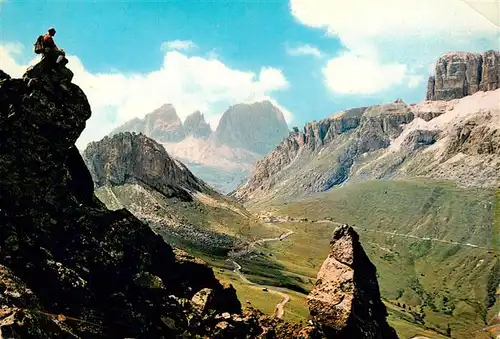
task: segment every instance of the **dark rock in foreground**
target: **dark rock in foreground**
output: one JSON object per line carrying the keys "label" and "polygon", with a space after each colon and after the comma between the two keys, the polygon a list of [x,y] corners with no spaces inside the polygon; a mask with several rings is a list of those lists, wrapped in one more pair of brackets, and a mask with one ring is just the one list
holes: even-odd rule
{"label": "dark rock in foreground", "polygon": [[[215,296],[225,301],[218,304],[218,312],[239,312],[241,307],[234,290],[221,285],[208,266],[177,260],[170,246],[126,210],[110,212],[94,196],[92,179],[74,143],[85,127],[85,122],[91,115],[90,107],[85,95],[79,87],[71,83],[60,84],[58,72],[56,77],[44,74],[33,80],[28,75],[23,79],[4,80],[0,86],[0,132],[3,141],[0,145],[0,214],[1,224],[0,243],[1,249],[0,264],[8,268],[37,296],[38,302],[28,309],[79,319],[68,324],[78,337],[118,337],[153,338],[170,337],[189,328],[186,312],[190,312],[189,307],[181,305],[179,298],[189,299],[202,288],[211,288]],[[171,321],[164,322],[167,314]],[[13,331],[22,337],[21,332]],[[168,296],[175,295],[177,299]]]}

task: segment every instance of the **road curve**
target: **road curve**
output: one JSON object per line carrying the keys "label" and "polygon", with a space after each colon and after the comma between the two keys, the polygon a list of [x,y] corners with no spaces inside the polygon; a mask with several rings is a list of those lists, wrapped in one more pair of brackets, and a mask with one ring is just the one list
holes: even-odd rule
{"label": "road curve", "polygon": [[246,248],[236,252],[230,253],[229,252],[229,257],[235,258],[243,256],[251,252],[252,249],[258,244],[262,244],[266,242],[276,241],[280,241],[284,239],[293,234],[294,234],[294,231],[290,230],[287,229],[288,233],[282,233],[280,236],[272,238],[265,238],[254,241],[248,244],[247,248]]}
{"label": "road curve", "polygon": [[244,283],[254,286],[258,287],[265,288],[271,293],[280,295],[283,299],[278,303],[276,305],[274,316],[281,319],[284,314],[284,307],[290,298],[287,294],[282,292],[275,289],[270,286],[257,284],[247,279],[241,272],[241,266],[235,261],[230,259],[226,259],[233,263],[234,267],[233,272],[237,274]]}

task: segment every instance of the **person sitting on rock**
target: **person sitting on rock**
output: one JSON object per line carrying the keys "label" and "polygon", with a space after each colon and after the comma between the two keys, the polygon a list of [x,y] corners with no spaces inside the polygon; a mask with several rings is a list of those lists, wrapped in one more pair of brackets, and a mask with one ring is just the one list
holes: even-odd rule
{"label": "person sitting on rock", "polygon": [[49,28],[49,29],[47,34],[43,35],[42,44],[43,42],[43,50],[42,55],[43,53],[42,59],[46,59],[52,63],[59,64],[63,66],[68,62],[65,57],[65,53],[63,49],[58,48],[55,43],[53,37],[56,33],[56,31],[53,27]]}

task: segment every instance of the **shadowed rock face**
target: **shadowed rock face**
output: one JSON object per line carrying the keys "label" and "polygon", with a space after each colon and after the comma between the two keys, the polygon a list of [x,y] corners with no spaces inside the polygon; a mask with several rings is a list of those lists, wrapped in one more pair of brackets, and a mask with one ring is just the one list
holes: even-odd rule
{"label": "shadowed rock face", "polygon": [[[345,338],[348,333],[366,333],[368,338],[379,338],[385,333],[392,334],[383,324],[384,313],[376,285],[375,269],[364,255],[353,230],[337,232],[332,247],[333,266],[326,263],[320,272],[321,279],[312,295],[311,309],[316,325],[303,328],[263,314],[253,309],[242,310],[233,287],[220,283],[205,263],[181,251],[175,251],[159,236],[125,209],[110,212],[94,195],[92,178],[74,144],[91,114],[89,103],[80,88],[70,82],[67,71],[44,73],[37,66],[23,79],[10,79],[4,76],[0,83],[0,133],[8,142],[0,142],[0,332],[8,338],[309,338]],[[144,141],[138,150],[132,134],[122,134],[107,140],[109,148],[106,161],[113,162],[114,145],[129,144],[131,152],[127,156],[143,151],[138,161],[159,161],[159,167],[169,163],[168,172],[177,171],[154,142]],[[103,175],[102,180],[126,181],[136,168],[131,161],[126,161],[123,174],[117,167],[113,175]],[[330,293],[342,293],[352,308],[335,313],[330,301],[339,297]],[[321,281],[342,281],[353,293],[324,288]],[[149,151],[160,154],[159,160],[147,155]],[[28,75],[37,73],[36,82]],[[150,179],[161,180],[160,176],[145,177]],[[324,312],[317,305],[325,305]]]}
{"label": "shadowed rock face", "polygon": [[[24,79],[9,79],[0,81],[0,132],[7,142],[0,143],[0,175],[1,181],[0,202],[0,265],[9,269],[7,275],[16,277],[12,292],[23,295],[26,285],[37,299],[28,300],[22,305],[0,299],[13,313],[0,313],[0,324],[3,334],[11,333],[14,338],[25,337],[19,327],[25,326],[28,332],[40,327],[40,332],[32,332],[34,338],[55,337],[46,333],[69,331],[82,338],[111,337],[159,338],[168,337],[189,329],[187,317],[191,309],[178,301],[183,298],[189,299],[202,288],[210,288],[221,302],[217,303],[218,311],[239,312],[240,304],[233,289],[220,284],[209,267],[203,264],[177,259],[170,246],[126,210],[109,211],[94,197],[92,179],[74,144],[91,114],[90,107],[85,95],[78,86],[68,82],[63,86],[56,78],[44,74],[32,82],[28,76]],[[51,314],[60,314],[80,320],[63,322],[60,326],[39,314],[28,322],[9,324],[9,314],[15,314],[20,319],[38,311]],[[23,306],[28,310],[16,310]]]}
{"label": "shadowed rock face", "polygon": [[488,51],[484,53],[472,53],[456,52],[444,54],[436,63],[435,70],[435,74],[429,78],[427,89],[426,100],[448,100],[461,98],[475,93],[478,91],[488,91],[497,89],[500,85],[500,53],[496,51]]}
{"label": "shadowed rock face", "polygon": [[211,191],[206,184],[197,178],[181,163],[172,159],[161,145],[144,135],[127,132],[116,134],[112,137],[105,137],[101,141],[90,143],[85,150],[83,156],[95,182],[96,188],[108,185],[120,185],[128,183],[138,183],[145,184],[169,197],[175,196],[185,200],[191,200],[188,191],[206,192]]}
{"label": "shadowed rock face", "polygon": [[326,336],[332,338],[378,338],[382,339],[397,338],[395,331],[389,326],[386,320],[387,312],[385,307],[381,300],[376,274],[376,269],[366,255],[359,241],[358,235],[350,226],[344,225],[335,230],[330,243],[330,252],[319,271],[317,277],[317,282],[308,297],[308,303],[313,323],[323,330]]}

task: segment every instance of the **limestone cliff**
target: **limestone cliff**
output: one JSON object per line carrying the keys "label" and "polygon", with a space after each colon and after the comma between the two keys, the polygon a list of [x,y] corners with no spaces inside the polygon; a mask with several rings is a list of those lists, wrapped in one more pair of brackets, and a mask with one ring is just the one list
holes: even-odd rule
{"label": "limestone cliff", "polygon": [[478,91],[488,91],[497,89],[500,85],[500,52],[490,50],[482,54],[478,53],[455,52],[447,53],[438,59],[435,66],[435,74],[429,78],[427,87],[426,100],[448,100],[461,98],[475,93]]}
{"label": "limestone cliff", "polygon": [[[157,233],[163,236],[166,240],[192,248],[198,248],[206,253],[223,255],[246,241],[229,230],[223,233],[219,230],[225,229],[224,220],[231,220],[252,227],[251,218],[246,213],[209,187],[206,183],[199,179],[181,162],[171,158],[162,145],[142,134],[126,132],[119,133],[88,145],[83,154],[84,160],[92,176],[96,189],[95,194],[110,210],[125,208],[141,220],[145,222]],[[213,204],[220,206],[217,213],[212,213]],[[204,204],[205,200],[212,204]]]}
{"label": "limestone cliff", "polygon": [[402,100],[393,103],[371,107],[367,107],[348,110],[332,117],[315,122],[306,124],[302,132],[295,128],[283,142],[270,154],[257,162],[251,176],[247,182],[239,187],[232,195],[239,199],[249,200],[260,195],[273,194],[299,197],[306,194],[327,190],[333,186],[344,182],[348,178],[350,169],[356,159],[363,154],[387,147],[393,138],[400,134],[404,126],[415,117],[407,105]]}
{"label": "limestone cliff", "polygon": [[500,170],[500,161],[498,146],[500,131],[500,90],[480,92],[459,99],[444,101],[430,101],[409,105],[399,100],[393,103],[350,111],[316,122],[307,124],[302,133],[297,128],[270,154],[257,162],[249,180],[232,193],[233,197],[255,204],[273,200],[285,201],[327,190],[334,186],[346,183],[371,179],[413,178],[422,176],[438,179],[453,180],[462,186],[493,187],[498,184],[498,174]]}
{"label": "limestone cliff", "polygon": [[189,191],[206,192],[210,191],[207,185],[196,177],[181,163],[171,158],[163,147],[153,140],[141,134],[127,132],[116,134],[112,137],[106,137],[100,141],[90,143],[84,151],[84,159],[92,175],[97,188],[107,185],[122,185],[126,183],[140,183],[145,184],[161,192],[168,197],[172,196],[185,197]]}

